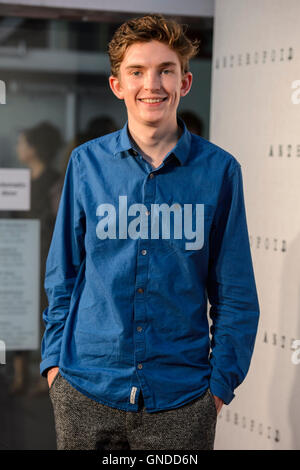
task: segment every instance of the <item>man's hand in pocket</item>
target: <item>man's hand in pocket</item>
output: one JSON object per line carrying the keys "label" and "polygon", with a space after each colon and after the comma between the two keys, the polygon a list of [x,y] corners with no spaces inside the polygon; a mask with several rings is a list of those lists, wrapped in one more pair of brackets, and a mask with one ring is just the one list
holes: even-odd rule
{"label": "man's hand in pocket", "polygon": [[53,381],[59,370],[59,367],[52,367],[52,368],[48,370],[47,377],[48,385],[50,389],[51,386]]}
{"label": "man's hand in pocket", "polygon": [[223,400],[215,395],[213,395],[214,397],[216,407],[217,411],[217,415],[218,415],[224,403]]}

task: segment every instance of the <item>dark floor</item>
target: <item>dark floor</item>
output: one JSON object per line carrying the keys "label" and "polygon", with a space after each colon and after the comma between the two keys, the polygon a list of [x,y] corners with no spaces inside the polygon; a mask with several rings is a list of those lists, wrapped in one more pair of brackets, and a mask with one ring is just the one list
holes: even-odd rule
{"label": "dark floor", "polygon": [[8,353],[6,359],[6,365],[0,365],[0,450],[52,450],[56,449],[55,434],[52,407],[47,391],[41,394],[32,396],[32,390],[34,390],[34,386],[39,377],[39,364],[36,359],[30,359],[28,378],[28,385],[22,393],[16,394],[9,393],[14,373],[13,362],[14,353]]}

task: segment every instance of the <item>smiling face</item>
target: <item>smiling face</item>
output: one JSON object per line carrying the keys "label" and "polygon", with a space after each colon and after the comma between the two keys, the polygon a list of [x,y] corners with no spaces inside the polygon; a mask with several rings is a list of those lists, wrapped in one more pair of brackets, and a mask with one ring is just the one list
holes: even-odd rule
{"label": "smiling face", "polygon": [[127,49],[120,67],[119,77],[112,76],[108,79],[112,90],[117,97],[124,100],[127,109],[129,122],[133,125],[138,124],[151,125],[156,127],[162,124],[173,126],[176,121],[176,112],[181,96],[185,96],[189,92],[192,81],[192,74],[189,72],[182,76],[180,60],[176,52],[171,49],[166,44],[156,41],[134,43]]}

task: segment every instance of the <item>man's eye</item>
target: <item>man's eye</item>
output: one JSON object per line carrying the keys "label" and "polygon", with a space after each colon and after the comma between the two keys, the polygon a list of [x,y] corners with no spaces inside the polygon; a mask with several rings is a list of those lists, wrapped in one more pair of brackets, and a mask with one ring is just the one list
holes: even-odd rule
{"label": "man's eye", "polygon": [[133,71],[133,75],[136,76],[137,76],[142,72],[138,71]]}
{"label": "man's eye", "polygon": [[161,71],[165,74],[167,74],[171,73],[171,70],[167,69],[165,69]]}

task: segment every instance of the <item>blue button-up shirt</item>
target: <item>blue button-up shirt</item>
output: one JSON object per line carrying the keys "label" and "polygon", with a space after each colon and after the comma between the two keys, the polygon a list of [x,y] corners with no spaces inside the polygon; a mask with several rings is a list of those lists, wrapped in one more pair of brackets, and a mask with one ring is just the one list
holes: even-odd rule
{"label": "blue button-up shirt", "polygon": [[43,314],[45,329],[42,344],[41,374],[45,375],[48,368],[58,365],[62,375],[79,391],[102,404],[128,411],[138,411],[138,396],[142,392],[146,409],[150,413],[179,407],[201,396],[208,387],[228,405],[233,398],[235,389],[245,378],[251,361],[258,324],[259,310],[248,235],[240,164],[231,154],[203,138],[190,133],[179,119],[183,132],[176,145],[155,169],[138,152],[129,134],[127,124],[120,130],[85,143],[74,150],[70,158],[46,266],[45,289],[50,303]]}

